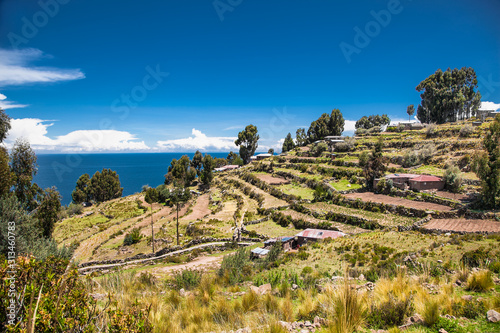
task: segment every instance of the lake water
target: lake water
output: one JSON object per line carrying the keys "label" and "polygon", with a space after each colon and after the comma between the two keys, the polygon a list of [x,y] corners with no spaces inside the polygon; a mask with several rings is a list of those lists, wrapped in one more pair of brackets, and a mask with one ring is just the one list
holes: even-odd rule
{"label": "lake water", "polygon": [[[184,155],[188,155],[191,159],[195,153],[116,153],[114,154],[41,154],[37,155],[38,161],[38,173],[33,180],[43,189],[54,186],[56,187],[62,196],[61,204],[68,205],[71,201],[71,192],[74,190],[77,180],[82,174],[87,173],[91,176],[97,171],[107,168],[117,172],[123,189],[123,196],[125,196],[140,192],[143,185],[149,185],[153,187],[163,184],[165,175],[172,160],[181,158]],[[223,158],[227,157],[228,153],[208,153],[215,158]]]}

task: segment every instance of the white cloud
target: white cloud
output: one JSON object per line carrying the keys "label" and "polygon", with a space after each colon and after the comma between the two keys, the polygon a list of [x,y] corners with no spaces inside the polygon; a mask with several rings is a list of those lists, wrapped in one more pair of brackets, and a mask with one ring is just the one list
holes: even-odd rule
{"label": "white cloud", "polygon": [[344,132],[354,132],[355,130],[355,125],[356,121],[350,120],[345,120],[344,125]]}
{"label": "white cloud", "polygon": [[246,127],[245,126],[235,125],[236,126],[231,126],[224,129],[224,131],[233,130],[237,129],[242,130]]}
{"label": "white cloud", "polygon": [[73,152],[92,152],[142,150],[149,150],[149,147],[143,141],[139,141],[134,135],[126,131],[108,130],[77,130],[53,139],[47,136],[49,127],[54,124],[43,120],[34,118],[25,118],[21,119],[11,119],[11,128],[5,141],[8,147],[11,147],[17,138],[25,138],[35,150]]}
{"label": "white cloud", "polygon": [[6,109],[21,108],[25,107],[28,105],[20,104],[16,104],[10,101],[4,101],[8,98],[5,95],[0,93],[0,108],[4,109],[5,111]]}
{"label": "white cloud", "polygon": [[206,151],[233,151],[237,149],[237,147],[234,143],[237,137],[209,137],[200,131],[193,128],[192,131],[192,136],[187,138],[162,141],[157,142],[158,149],[162,150],[175,151],[201,150]]}
{"label": "white cloud", "polygon": [[45,67],[33,67],[29,64],[36,60],[48,57],[41,51],[37,49],[11,50],[0,49],[0,86],[29,84],[34,83],[46,83],[82,79],[86,76],[78,69],[61,69]]}
{"label": "white cloud", "polygon": [[500,108],[500,104],[494,103],[495,102],[483,101],[485,102],[481,102],[480,110],[496,110]]}

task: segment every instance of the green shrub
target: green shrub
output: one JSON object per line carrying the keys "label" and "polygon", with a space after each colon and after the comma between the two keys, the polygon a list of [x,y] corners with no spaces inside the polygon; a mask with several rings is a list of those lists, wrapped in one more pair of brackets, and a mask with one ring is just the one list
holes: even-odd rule
{"label": "green shrub", "polygon": [[474,319],[480,316],[484,316],[486,312],[486,308],[483,302],[476,300],[472,300],[470,301],[463,301],[452,304],[452,311],[454,316],[459,317],[464,317],[470,319]]}
{"label": "green shrub", "polygon": [[488,267],[491,272],[498,274],[500,273],[500,262],[498,261],[494,261],[496,262],[492,262],[489,266],[490,267]]}
{"label": "green shrub", "polygon": [[202,278],[203,272],[198,270],[190,269],[185,269],[180,271],[176,271],[173,276],[176,289],[181,290],[179,289],[183,288],[187,290],[196,288],[200,283]]}
{"label": "green shrub", "polygon": [[484,251],[485,250],[481,247],[474,251],[469,251],[464,253],[461,259],[461,262],[470,267],[478,267],[484,263],[488,257],[488,253]]}
{"label": "green shrub", "polygon": [[411,296],[403,300],[399,300],[389,294],[389,299],[377,306],[372,304],[367,320],[368,325],[371,327],[386,329],[391,327],[398,326],[402,325],[405,317],[411,314],[413,309]]}
{"label": "green shrub", "polygon": [[371,269],[367,271],[366,271],[364,275],[365,275],[366,280],[372,282],[376,282],[379,278],[379,277],[376,270],[375,269]]}
{"label": "green shrub", "polygon": [[449,333],[465,333],[466,331],[458,322],[457,320],[448,319],[443,317],[440,317],[433,327],[432,326],[433,331],[438,332],[442,329]]}
{"label": "green shrub", "polygon": [[127,233],[124,239],[123,244],[125,246],[132,245],[140,242],[140,241],[143,237],[144,236],[140,233],[140,229],[139,228],[135,228],[130,231],[132,232]]}
{"label": "green shrub", "polygon": [[250,254],[249,250],[244,248],[240,248],[233,254],[229,254],[224,256],[221,266],[218,271],[218,277],[224,277],[231,284],[238,283],[250,278],[253,272],[250,263]]}
{"label": "green shrub", "polygon": [[313,272],[313,269],[311,267],[307,266],[303,268],[301,272],[301,276],[302,275],[304,276]]}

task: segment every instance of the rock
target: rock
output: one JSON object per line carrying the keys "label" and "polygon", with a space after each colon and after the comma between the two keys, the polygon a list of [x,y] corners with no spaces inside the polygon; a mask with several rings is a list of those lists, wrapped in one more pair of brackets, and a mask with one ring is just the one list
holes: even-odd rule
{"label": "rock", "polygon": [[456,317],[448,314],[446,314],[442,317],[452,320],[456,320]]}
{"label": "rock", "polygon": [[305,327],[311,327],[312,325],[313,324],[309,321],[307,321],[304,323]]}
{"label": "rock", "polygon": [[489,310],[487,313],[487,318],[489,322],[495,323],[500,321],[500,313],[494,310]]}
{"label": "rock", "polygon": [[292,331],[293,329],[292,324],[289,323],[284,321],[278,321],[278,324],[284,328],[288,331]]}
{"label": "rock", "polygon": [[272,287],[270,283],[268,283],[263,285],[262,284],[259,288],[258,286],[258,290],[260,294],[260,295],[264,295],[272,291]]}
{"label": "rock", "polygon": [[409,318],[410,321],[415,324],[423,324],[424,322],[423,317],[419,314],[417,313],[415,314]]}
{"label": "rock", "polygon": [[441,260],[437,260],[438,263],[443,263],[443,261]]}
{"label": "rock", "polygon": [[444,329],[442,327],[439,331],[439,333],[449,333]]}
{"label": "rock", "polygon": [[251,291],[257,294],[261,294],[260,293],[259,287],[253,286],[254,285],[250,286],[250,291]]}
{"label": "rock", "polygon": [[106,294],[94,293],[89,295],[95,300],[100,300],[104,299],[107,295]]}
{"label": "rock", "polygon": [[296,284],[292,284],[292,290],[295,290],[299,288],[300,287]]}
{"label": "rock", "polygon": [[365,277],[362,273],[358,278],[360,281],[365,281]]}
{"label": "rock", "polygon": [[473,297],[470,295],[465,295],[461,297],[463,300],[468,301],[472,301]]}
{"label": "rock", "polygon": [[185,292],[184,288],[182,288],[179,290],[179,294],[181,297],[185,297],[186,295],[186,290]]}
{"label": "rock", "polygon": [[234,332],[236,333],[251,333],[251,329],[248,327],[244,327],[246,328],[239,329]]}

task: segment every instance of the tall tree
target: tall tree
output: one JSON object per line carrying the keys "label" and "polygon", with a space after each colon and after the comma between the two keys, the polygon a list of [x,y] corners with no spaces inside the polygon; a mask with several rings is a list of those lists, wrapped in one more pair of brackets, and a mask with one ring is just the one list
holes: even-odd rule
{"label": "tall tree", "polygon": [[213,179],[213,171],[215,167],[215,161],[212,157],[212,156],[207,154],[203,157],[202,164],[203,168],[201,172],[201,180],[204,185],[208,187],[210,187],[210,185]]}
{"label": "tall tree", "polygon": [[11,129],[10,118],[4,111],[1,107],[0,110],[0,142],[1,144],[6,137],[9,130]]}
{"label": "tall tree", "polygon": [[304,146],[307,142],[307,136],[304,128],[298,128],[296,132],[296,143],[298,147]]}
{"label": "tall tree", "polygon": [[41,202],[36,211],[35,215],[39,221],[43,236],[47,238],[51,238],[54,226],[58,219],[58,214],[61,209],[61,197],[59,193],[54,186],[53,188],[46,189],[42,197]]}
{"label": "tall tree", "polygon": [[373,184],[375,179],[383,177],[385,173],[386,169],[384,162],[383,153],[383,138],[379,136],[379,138],[373,149],[370,157],[368,161],[365,165],[363,169],[363,175],[365,178],[368,189],[373,190]]}
{"label": "tall tree", "polygon": [[203,157],[201,153],[197,150],[190,163],[190,166],[194,168],[195,169],[198,176],[202,175],[201,174],[202,164]]}
{"label": "tall tree", "polygon": [[481,186],[482,202],[485,208],[495,209],[499,207],[500,201],[500,115],[497,115],[493,122],[491,123],[488,131],[483,141],[484,151],[477,153],[474,157],[472,165],[473,170],[481,181]]}
{"label": "tall tree", "polygon": [[173,183],[176,186],[182,186],[180,187],[190,186],[196,177],[196,173],[195,169],[190,167],[191,165],[188,155],[183,155],[179,160],[173,159],[166,175],[165,176],[165,184],[168,185]]}
{"label": "tall tree", "polygon": [[82,175],[81,175],[77,181],[75,189],[72,193],[72,198],[73,202],[79,204],[77,203],[90,202],[92,199],[92,194],[90,176],[86,173]]}
{"label": "tall tree", "polygon": [[339,136],[343,133],[344,129],[345,122],[342,114],[339,109],[333,109],[330,116],[329,127],[329,134],[327,135],[334,136]]}
{"label": "tall tree", "polygon": [[0,197],[6,195],[10,190],[13,184],[13,175],[10,168],[9,163],[9,157],[8,152],[6,148],[0,146]]}
{"label": "tall tree", "polygon": [[146,191],[145,197],[145,201],[151,206],[151,224],[152,244],[152,253],[155,253],[155,245],[154,232],[153,211],[153,203],[158,202],[159,198],[159,194],[157,190],[154,188],[149,187]]}
{"label": "tall tree", "polygon": [[282,147],[282,152],[287,152],[291,150],[295,147],[295,144],[292,138],[291,133],[288,133],[284,140]]}
{"label": "tall tree", "polygon": [[242,160],[238,154],[231,151],[230,152],[226,159],[228,164],[231,165],[240,165],[240,166],[244,164],[243,160]]}
{"label": "tall tree", "polygon": [[415,109],[413,104],[412,104],[408,106],[407,109],[407,113],[409,117],[409,123],[411,120],[411,116],[414,114],[415,110]]}
{"label": "tall tree", "polygon": [[440,124],[469,118],[475,116],[481,101],[481,95],[478,89],[478,83],[476,74],[473,68],[464,67],[460,69],[448,69],[444,72],[440,69],[420,83],[415,89],[421,93],[421,103],[417,109],[417,117],[422,122],[432,122]]}
{"label": "tall tree", "polygon": [[191,193],[190,192],[187,188],[179,187],[175,187],[174,189],[170,190],[167,198],[167,202],[171,204],[176,206],[177,217],[176,222],[177,245],[179,246],[180,245],[179,234],[179,206],[181,203],[189,201],[191,197]]}
{"label": "tall tree", "polygon": [[34,210],[38,205],[38,198],[36,198],[42,194],[42,191],[36,183],[32,183],[33,178],[37,172],[37,158],[28,141],[21,139],[17,139],[11,152],[11,169],[14,175],[14,191],[19,201],[24,207],[30,211]]}
{"label": "tall tree", "polygon": [[246,126],[245,130],[238,133],[238,137],[235,143],[239,148],[239,154],[243,160],[245,164],[249,163],[251,156],[253,156],[255,152],[258,147],[258,142],[259,138],[257,127],[251,124]]}
{"label": "tall tree", "polygon": [[330,115],[326,113],[323,113],[319,118],[311,123],[309,128],[307,132],[308,140],[311,143],[320,140],[329,135],[330,117]]}
{"label": "tall tree", "polygon": [[390,118],[385,114],[381,114],[383,115],[376,115],[364,116],[358,120],[355,124],[355,128],[358,129],[358,128],[369,129],[376,126],[382,126],[390,124]]}
{"label": "tall tree", "polygon": [[121,197],[123,190],[121,186],[118,174],[110,169],[103,168],[101,172],[97,171],[92,177],[90,181],[91,191],[93,200],[99,203],[102,202]]}

